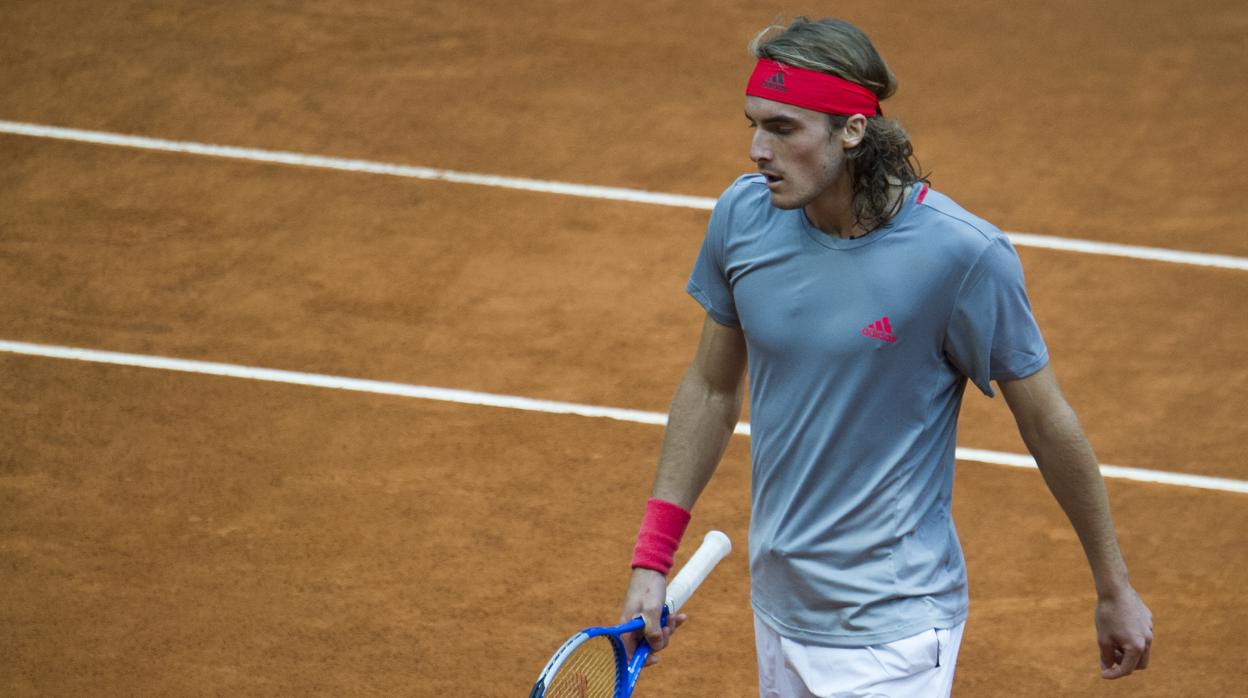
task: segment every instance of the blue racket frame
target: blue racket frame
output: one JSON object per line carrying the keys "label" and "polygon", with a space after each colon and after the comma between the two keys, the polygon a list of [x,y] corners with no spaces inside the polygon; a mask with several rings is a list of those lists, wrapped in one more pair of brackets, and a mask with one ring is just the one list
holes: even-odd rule
{"label": "blue racket frame", "polygon": [[[630,698],[639,675],[652,649],[642,638],[631,658],[627,656],[620,638],[624,634],[635,632],[644,628],[644,621],[639,617],[618,626],[587,628],[566,641],[547,664],[530,693],[530,698],[544,698],[548,681],[578,646],[593,637],[607,636],[613,648],[616,672],[614,698]],[[661,615],[660,626],[666,627],[671,613],[682,608],[710,572],[731,550],[731,542],[722,531],[712,530],[707,533],[702,543],[667,588],[667,600]]]}
{"label": "blue racket frame", "polygon": [[[628,656],[620,637],[644,629],[644,620],[639,617],[626,623],[609,627],[593,627],[584,629],[568,640],[547,666],[539,677],[530,693],[528,698],[543,698],[545,694],[546,682],[550,675],[561,666],[566,650],[594,637],[605,636],[611,643],[616,658],[616,692],[612,698],[630,698],[633,692],[641,671],[651,651],[651,647],[644,638],[640,640],[631,658]],[[663,609],[660,625],[666,627],[669,615],[669,608],[665,605]]]}

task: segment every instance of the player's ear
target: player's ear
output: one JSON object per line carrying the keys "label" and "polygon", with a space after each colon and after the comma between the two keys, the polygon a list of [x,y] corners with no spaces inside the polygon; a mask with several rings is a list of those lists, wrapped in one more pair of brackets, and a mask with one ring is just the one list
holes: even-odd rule
{"label": "player's ear", "polygon": [[855,114],[847,117],[845,125],[838,134],[841,144],[844,149],[850,149],[860,144],[865,136],[867,121],[866,117],[860,114]]}

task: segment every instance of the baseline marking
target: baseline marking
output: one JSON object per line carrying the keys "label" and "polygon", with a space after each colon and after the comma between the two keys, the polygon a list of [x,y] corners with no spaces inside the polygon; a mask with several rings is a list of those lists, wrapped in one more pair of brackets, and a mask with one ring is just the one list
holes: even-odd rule
{"label": "baseline marking", "polygon": [[[402,177],[619,201],[704,210],[713,209],[715,198],[661,193],[641,190],[482,174],[317,155],[180,141],[0,120],[0,133],[177,153],[184,153],[230,159]],[[1152,261],[1248,271],[1248,258],[1101,242],[1016,232],[1006,232],[1013,244],[1079,253],[1123,257]]]}
{"label": "baseline marking", "polygon": [[[0,340],[0,352],[32,356],[164,370],[414,398],[471,405],[496,407],[554,414],[568,414],[652,425],[666,425],[667,415],[662,413],[543,400],[522,397],[290,371],[211,362]],[[1101,464],[1103,477],[1186,487],[1248,494],[1248,481]],[[1024,468],[1036,468],[1035,462],[1030,456],[979,449],[957,448],[956,457],[961,460]],[[751,430],[748,423],[738,423],[735,433],[749,436]]]}

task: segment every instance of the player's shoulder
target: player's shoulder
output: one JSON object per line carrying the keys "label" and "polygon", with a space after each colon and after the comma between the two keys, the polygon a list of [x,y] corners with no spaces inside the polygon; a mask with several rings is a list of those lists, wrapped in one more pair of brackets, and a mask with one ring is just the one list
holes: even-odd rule
{"label": "player's shoulder", "polygon": [[730,184],[716,201],[712,218],[715,223],[726,231],[733,230],[739,231],[765,225],[775,212],[770,202],[770,193],[762,174],[746,174],[737,178]]}
{"label": "player's shoulder", "polygon": [[732,206],[752,206],[764,201],[769,202],[769,191],[765,179],[761,174],[749,173],[738,177],[724,190],[718,202]]}
{"label": "player's shoulder", "polygon": [[922,216],[926,239],[939,242],[948,249],[973,260],[989,250],[1013,250],[1007,236],[994,224],[970,212],[948,196],[929,187],[922,195],[918,208]]}
{"label": "player's shoulder", "polygon": [[968,211],[948,196],[934,189],[928,188],[919,204],[920,210],[926,212],[925,226],[941,228],[943,233],[956,239],[964,239],[968,242],[990,243],[1005,236],[1001,230],[990,222]]}

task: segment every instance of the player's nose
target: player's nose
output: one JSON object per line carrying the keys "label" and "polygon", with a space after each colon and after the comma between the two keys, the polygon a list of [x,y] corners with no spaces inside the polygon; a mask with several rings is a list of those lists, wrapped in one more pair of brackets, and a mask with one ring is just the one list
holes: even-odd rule
{"label": "player's nose", "polygon": [[765,134],[761,129],[757,129],[753,135],[749,151],[749,157],[754,163],[766,162],[773,159],[773,153],[766,145],[764,141]]}

